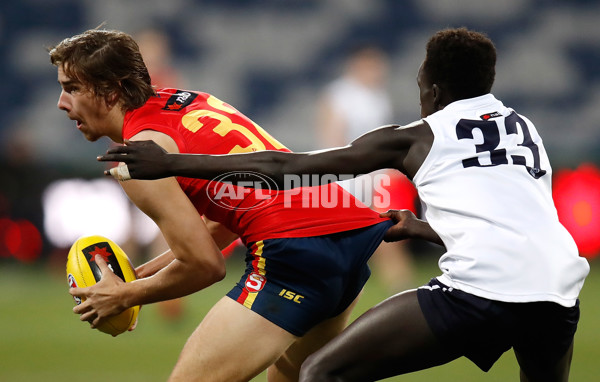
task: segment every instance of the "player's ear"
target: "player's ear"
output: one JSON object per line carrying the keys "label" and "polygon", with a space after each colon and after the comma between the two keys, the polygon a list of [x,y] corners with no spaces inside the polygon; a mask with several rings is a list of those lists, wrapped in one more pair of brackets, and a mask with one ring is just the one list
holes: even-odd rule
{"label": "player's ear", "polygon": [[113,107],[118,103],[120,97],[119,96],[118,92],[114,91],[113,91],[105,97],[106,106]]}

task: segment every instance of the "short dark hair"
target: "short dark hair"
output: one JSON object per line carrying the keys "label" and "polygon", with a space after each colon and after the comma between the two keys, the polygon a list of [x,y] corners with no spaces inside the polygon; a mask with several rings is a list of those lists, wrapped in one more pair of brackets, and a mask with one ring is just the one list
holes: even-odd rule
{"label": "short dark hair", "polygon": [[125,110],[131,110],[141,107],[155,92],[146,66],[142,58],[138,45],[131,36],[123,32],[112,30],[95,29],[86,31],[81,34],[65,39],[55,46],[49,49],[50,60],[53,65],[57,66],[61,65],[66,75],[79,81],[89,88],[96,95],[107,99],[111,95],[117,93],[121,101],[121,107]]}
{"label": "short dark hair", "polygon": [[456,28],[454,29],[446,29],[438,32],[431,37],[426,46],[426,57],[423,65],[423,69],[431,83],[446,89],[454,99],[461,99],[470,98],[490,93],[495,77],[496,49],[493,43],[485,34],[469,30],[465,28]]}

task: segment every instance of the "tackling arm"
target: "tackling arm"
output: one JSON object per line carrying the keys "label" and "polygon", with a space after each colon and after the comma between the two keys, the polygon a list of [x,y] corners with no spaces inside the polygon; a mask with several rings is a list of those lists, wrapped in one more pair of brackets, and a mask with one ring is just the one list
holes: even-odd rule
{"label": "tackling arm", "polygon": [[137,179],[154,179],[167,176],[180,176],[210,179],[231,171],[240,171],[255,172],[273,179],[279,187],[286,187],[285,175],[298,175],[309,174],[322,175],[327,174],[356,176],[385,168],[397,169],[412,177],[418,168],[407,161],[423,133],[423,122],[402,127],[398,126],[387,126],[376,129],[360,137],[346,147],[302,153],[290,153],[275,151],[263,151],[250,153],[223,155],[170,154],[150,142],[131,142],[126,145],[112,148],[105,155],[97,158],[102,161],[118,161],[127,163],[130,176]]}

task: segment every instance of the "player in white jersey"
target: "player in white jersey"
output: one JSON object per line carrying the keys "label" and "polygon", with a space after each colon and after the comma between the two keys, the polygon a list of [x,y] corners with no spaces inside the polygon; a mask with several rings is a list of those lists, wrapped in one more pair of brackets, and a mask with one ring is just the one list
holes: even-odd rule
{"label": "player in white jersey", "polygon": [[[559,222],[551,196],[551,168],[541,139],[531,122],[505,106],[490,93],[479,97],[456,101],[424,119],[434,133],[434,142],[425,160],[413,178],[421,199],[426,207],[425,217],[444,242],[447,250],[438,263],[444,274],[437,279],[445,285],[485,298],[508,302],[551,301],[568,307],[574,305],[583,282],[574,282],[561,276],[565,269],[576,270],[577,276],[587,272],[587,262],[577,256],[577,248],[572,238]],[[542,253],[544,261],[539,260]]]}
{"label": "player in white jersey", "polygon": [[399,222],[388,231],[386,239],[420,238],[443,244],[447,251],[439,261],[442,274],[423,287],[398,294],[382,302],[361,316],[343,332],[305,362],[301,374],[301,381],[357,381],[376,380],[435,366],[466,356],[486,372],[505,351],[513,348],[520,366],[521,381],[568,381],[574,336],[579,318],[578,296],[589,270],[588,262],[579,255],[574,241],[558,220],[551,194],[551,168],[540,136],[531,122],[505,106],[490,93],[495,77],[496,50],[492,42],[483,34],[460,28],[437,32],[427,43],[426,56],[418,74],[422,120],[403,126],[386,126],[365,134],[346,147],[310,153],[264,152],[224,156],[182,155],[166,154],[150,143],[138,143],[111,149],[101,160],[126,162],[131,177],[145,179],[173,175],[207,178],[229,171],[255,171],[269,176],[284,185],[286,174],[360,174],[383,168],[394,168],[406,174],[415,184],[424,207],[426,223],[407,211],[388,212]]}

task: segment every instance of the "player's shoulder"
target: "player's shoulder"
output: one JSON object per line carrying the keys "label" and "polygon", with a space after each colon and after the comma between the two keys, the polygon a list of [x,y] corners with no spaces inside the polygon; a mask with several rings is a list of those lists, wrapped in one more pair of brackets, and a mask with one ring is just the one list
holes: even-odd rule
{"label": "player's shoulder", "polygon": [[[430,149],[434,138],[433,133],[428,123],[422,120],[420,120],[404,125],[387,125],[376,129],[364,135],[352,143],[356,154],[363,157],[377,151],[379,165],[383,165],[392,168],[398,169],[408,175],[412,176]],[[410,156],[409,165],[405,162]]]}
{"label": "player's shoulder", "polygon": [[171,153],[176,153],[181,152],[178,144],[174,138],[170,135],[164,132],[159,131],[152,129],[146,129],[140,131],[131,137],[129,140],[134,141],[146,141],[150,140],[155,142],[167,151]]}
{"label": "player's shoulder", "polygon": [[402,125],[389,125],[395,128],[396,130],[406,132],[406,133],[417,134],[422,133],[429,129],[430,130],[429,124],[423,119],[419,119],[408,124]]}
{"label": "player's shoulder", "polygon": [[413,144],[424,141],[430,143],[433,139],[433,134],[428,124],[422,120],[418,120],[406,125],[387,125],[374,129],[358,138],[350,144],[357,149],[360,147],[366,150],[408,150]]}
{"label": "player's shoulder", "polygon": [[197,104],[206,102],[211,96],[210,94],[197,91],[173,88],[158,88],[156,91],[156,96],[151,98],[146,104],[152,104],[159,108],[161,111],[170,112],[179,112],[184,111],[191,105],[197,106]]}
{"label": "player's shoulder", "polygon": [[424,140],[429,141],[433,140],[433,134],[430,125],[423,119],[421,119],[405,125],[394,125],[384,126],[385,129],[388,129],[389,139],[392,141],[397,141],[405,144],[424,141]]}

